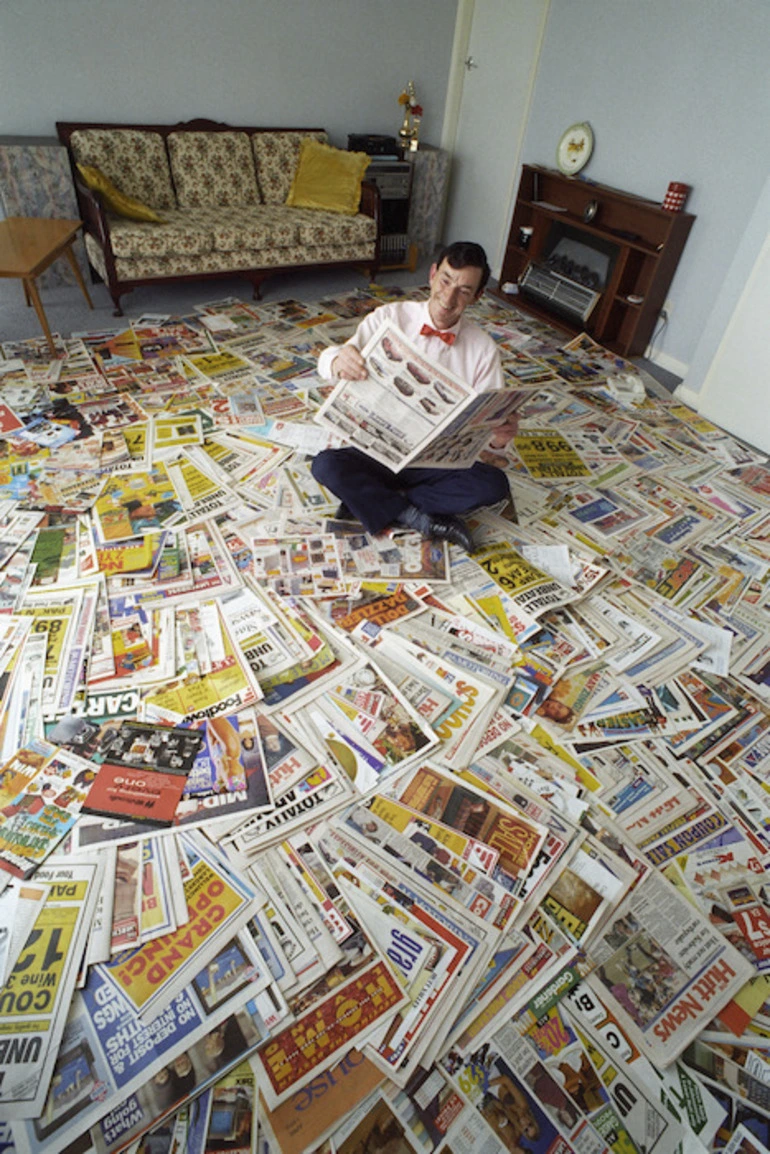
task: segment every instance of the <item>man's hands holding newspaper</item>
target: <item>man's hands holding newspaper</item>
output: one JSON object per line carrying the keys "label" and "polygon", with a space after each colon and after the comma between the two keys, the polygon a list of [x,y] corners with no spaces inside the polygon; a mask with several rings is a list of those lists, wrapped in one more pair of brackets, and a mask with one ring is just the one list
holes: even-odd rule
{"label": "man's hands holding newspaper", "polygon": [[493,449],[504,449],[518,430],[518,418],[514,415],[495,427],[492,431],[489,443],[489,447]]}
{"label": "man's hands holding newspaper", "polygon": [[350,380],[363,380],[369,377],[365,361],[359,350],[352,345],[344,344],[332,362],[331,369],[332,373],[335,377]]}

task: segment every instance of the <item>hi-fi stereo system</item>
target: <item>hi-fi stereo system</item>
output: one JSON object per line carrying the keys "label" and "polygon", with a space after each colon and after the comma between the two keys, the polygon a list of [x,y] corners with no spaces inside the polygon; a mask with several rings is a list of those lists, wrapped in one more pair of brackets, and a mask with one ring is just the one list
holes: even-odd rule
{"label": "hi-fi stereo system", "polygon": [[376,185],[380,193],[381,217],[380,255],[382,266],[405,264],[409,257],[409,246],[408,226],[413,168],[409,161],[402,159],[403,154],[394,137],[350,134],[348,138],[348,149],[367,153],[372,157],[364,179]]}

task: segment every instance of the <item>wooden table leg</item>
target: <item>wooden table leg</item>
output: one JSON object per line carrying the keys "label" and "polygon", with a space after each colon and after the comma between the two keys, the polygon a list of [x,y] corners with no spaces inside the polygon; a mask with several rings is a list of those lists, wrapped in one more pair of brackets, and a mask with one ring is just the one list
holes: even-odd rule
{"label": "wooden table leg", "polygon": [[90,308],[93,309],[93,305],[78,263],[72,248],[72,242],[65,248],[64,253],[72,269],[77,281]]}
{"label": "wooden table leg", "polygon": [[23,278],[24,287],[29,299],[31,299],[47,340],[52,356],[56,357],[56,349],[48,323],[38,292],[34,278]]}

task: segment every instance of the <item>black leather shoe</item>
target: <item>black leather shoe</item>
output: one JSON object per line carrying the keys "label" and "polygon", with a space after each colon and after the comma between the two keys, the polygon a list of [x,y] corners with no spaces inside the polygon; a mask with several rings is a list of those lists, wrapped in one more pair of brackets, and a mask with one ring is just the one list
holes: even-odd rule
{"label": "black leather shoe", "polygon": [[355,517],[346,504],[343,501],[338,507],[334,514],[334,520],[352,521],[356,522],[359,519]]}
{"label": "black leather shoe", "polygon": [[458,518],[450,516],[437,516],[429,517],[429,524],[426,535],[435,540],[445,540],[469,553],[473,552],[473,544],[471,536],[465,524]]}

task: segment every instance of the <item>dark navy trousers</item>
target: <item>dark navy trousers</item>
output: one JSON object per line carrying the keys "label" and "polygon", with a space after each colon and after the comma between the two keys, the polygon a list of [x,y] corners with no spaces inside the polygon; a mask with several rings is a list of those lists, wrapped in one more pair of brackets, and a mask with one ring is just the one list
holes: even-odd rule
{"label": "dark navy trousers", "polygon": [[312,475],[343,502],[368,532],[376,534],[395,522],[397,518],[410,504],[430,515],[457,515],[507,499],[511,496],[507,476],[500,468],[479,462],[466,469],[408,468],[396,473],[354,448],[321,450],[312,463]]}

